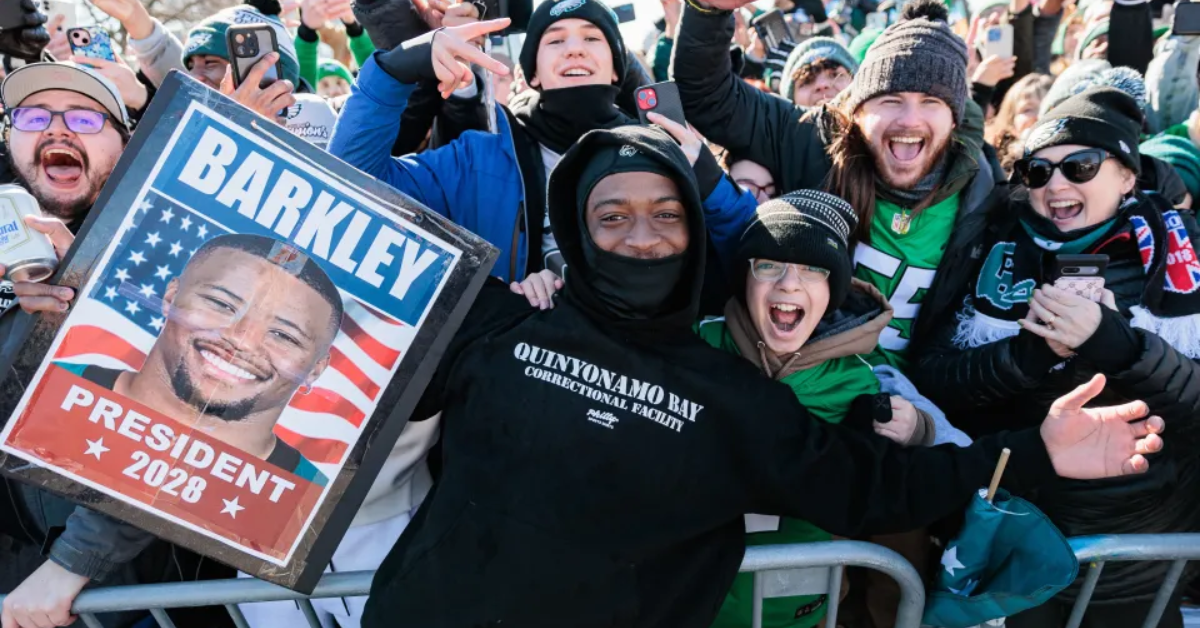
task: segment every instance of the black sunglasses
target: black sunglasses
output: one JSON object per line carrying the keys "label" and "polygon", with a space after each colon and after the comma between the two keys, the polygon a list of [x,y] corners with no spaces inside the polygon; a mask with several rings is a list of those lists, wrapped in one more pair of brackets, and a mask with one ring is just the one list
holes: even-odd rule
{"label": "black sunglasses", "polygon": [[1023,158],[1014,163],[1014,172],[1028,189],[1042,188],[1050,182],[1055,169],[1060,169],[1068,181],[1079,184],[1088,182],[1096,177],[1104,161],[1112,156],[1102,149],[1091,148],[1071,153],[1057,163],[1041,158]]}

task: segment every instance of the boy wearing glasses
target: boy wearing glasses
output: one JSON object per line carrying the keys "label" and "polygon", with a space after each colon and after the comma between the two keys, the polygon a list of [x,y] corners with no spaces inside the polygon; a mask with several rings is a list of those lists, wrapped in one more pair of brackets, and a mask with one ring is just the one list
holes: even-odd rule
{"label": "boy wearing glasses", "polygon": [[[931,415],[899,396],[882,394],[880,383],[870,365],[861,358],[875,350],[881,332],[892,319],[892,308],[878,289],[852,276],[848,241],[858,222],[853,208],[841,198],[816,190],[800,190],[763,204],[741,237],[731,276],[734,297],[725,306],[724,317],[705,321],[698,326],[700,336],[713,347],[743,356],[769,378],[789,386],[806,408],[823,422],[857,424],[904,446],[934,445],[935,423]],[[803,520],[751,514],[746,516],[747,545],[831,541],[831,534]],[[764,626],[817,626],[825,615],[827,601],[823,595],[770,597],[764,601]],[[719,613],[715,627],[750,626],[752,604],[753,574],[739,574]]]}

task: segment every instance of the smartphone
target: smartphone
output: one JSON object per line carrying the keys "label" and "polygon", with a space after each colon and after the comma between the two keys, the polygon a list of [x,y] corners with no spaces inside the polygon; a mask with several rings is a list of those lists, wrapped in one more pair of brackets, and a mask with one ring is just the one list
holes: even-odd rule
{"label": "smartphone", "polygon": [[24,28],[25,24],[25,11],[20,2],[8,0],[10,1],[0,2],[0,29],[15,29]]}
{"label": "smartphone", "polygon": [[[241,85],[244,79],[259,60],[271,52],[278,52],[279,48],[274,29],[266,24],[233,25],[226,31],[227,48],[230,53],[232,76],[235,88]],[[279,80],[283,74],[281,61],[277,61],[274,67],[267,70],[259,86],[265,87]]]}
{"label": "smartphone", "polygon": [[785,41],[794,43],[795,39],[781,11],[777,9],[754,18],[751,24],[756,31],[760,39],[770,48],[780,48],[779,44]]}
{"label": "smartphone", "polygon": [[1014,52],[1014,27],[1010,24],[1002,24],[988,28],[979,45],[983,59],[994,55],[1003,58],[1013,57]]}
{"label": "smartphone", "polygon": [[639,117],[643,125],[651,124],[647,118],[647,113],[658,113],[677,123],[687,127],[678,86],[672,81],[668,81],[640,87],[636,93],[636,99]]}
{"label": "smartphone", "polygon": [[629,4],[624,4],[611,7],[612,11],[617,15],[619,23],[627,23],[636,21],[635,5],[631,3]]}
{"label": "smartphone", "polygon": [[[77,4],[73,1],[67,0],[42,0],[41,5],[42,12],[47,16],[47,25],[59,15],[64,16],[63,22],[58,28],[58,32],[65,32],[70,29],[78,26]],[[9,4],[19,6],[19,2],[0,2],[0,4]],[[49,33],[53,35],[57,33]]]}
{"label": "smartphone", "polygon": [[1101,300],[1105,282],[1104,275],[1109,259],[1108,255],[1086,255],[1058,254],[1055,259],[1053,274],[1054,278],[1053,285],[1057,288],[1082,296],[1096,302]]}
{"label": "smartphone", "polygon": [[74,56],[115,61],[115,57],[110,36],[101,29],[93,27],[73,28],[67,31],[67,39]]}
{"label": "smartphone", "polygon": [[1172,18],[1172,35],[1200,35],[1200,3],[1188,2],[1180,2],[1175,6]]}

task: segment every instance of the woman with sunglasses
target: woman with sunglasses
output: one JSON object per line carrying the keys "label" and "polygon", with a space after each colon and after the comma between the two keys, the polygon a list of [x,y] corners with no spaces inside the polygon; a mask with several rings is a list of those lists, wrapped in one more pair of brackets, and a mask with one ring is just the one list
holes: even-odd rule
{"label": "woman with sunglasses", "polygon": [[[958,425],[973,436],[1037,425],[1054,398],[1100,372],[1109,378],[1102,403],[1141,399],[1165,419],[1175,439],[1146,476],[1094,482],[1063,481],[1031,497],[1066,535],[1197,531],[1200,521],[1200,461],[1197,424],[1200,414],[1200,263],[1196,256],[1197,225],[1190,212],[1176,211],[1161,195],[1138,192],[1140,111],[1132,98],[1116,89],[1092,88],[1057,105],[1036,124],[1026,140],[1024,157],[1015,163],[1012,193],[995,196],[991,208],[963,220],[952,236],[943,267],[925,301],[930,315],[922,320],[913,379]],[[1100,580],[1083,627],[1141,625],[1165,576],[1168,563],[1111,563]],[[1057,255],[1107,255],[1103,289],[1052,277]],[[1079,589],[1072,587],[1046,605],[1008,619],[1008,628],[1061,628]],[[1159,626],[1183,626],[1179,606],[1180,584]]]}

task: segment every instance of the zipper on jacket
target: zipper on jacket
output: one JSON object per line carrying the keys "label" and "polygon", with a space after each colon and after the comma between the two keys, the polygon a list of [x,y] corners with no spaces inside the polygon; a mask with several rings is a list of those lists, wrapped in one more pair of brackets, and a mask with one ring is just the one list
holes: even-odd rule
{"label": "zipper on jacket", "polygon": [[511,153],[518,170],[518,179],[521,186],[521,197],[518,208],[518,214],[514,231],[510,259],[510,281],[521,281],[523,277],[517,277],[517,260],[519,253],[519,240],[520,234],[528,232],[527,223],[527,214],[525,210],[526,189],[519,159],[516,153],[517,149],[511,119],[505,116],[505,126],[510,141]]}
{"label": "zipper on jacket", "polygon": [[517,262],[519,251],[519,239],[521,234],[525,231],[524,227],[525,213],[525,204],[522,200],[518,206],[518,215],[514,226],[510,256],[510,281],[520,281],[524,278],[517,277]]}

